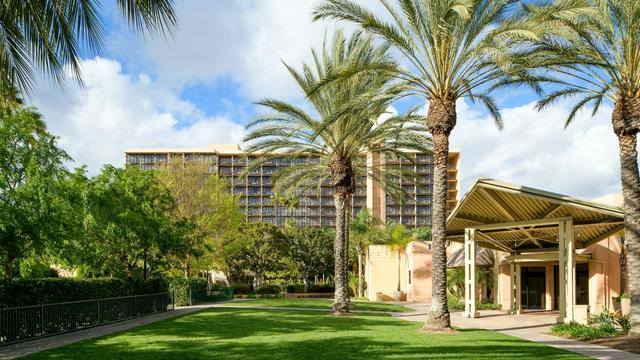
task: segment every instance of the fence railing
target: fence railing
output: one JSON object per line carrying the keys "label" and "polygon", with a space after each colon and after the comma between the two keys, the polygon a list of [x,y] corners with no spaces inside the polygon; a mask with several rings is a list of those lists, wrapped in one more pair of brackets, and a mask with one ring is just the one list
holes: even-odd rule
{"label": "fence railing", "polygon": [[232,288],[225,288],[206,290],[196,290],[189,288],[189,306],[194,305],[211,302],[221,301],[233,299],[234,292]]}
{"label": "fence railing", "polygon": [[0,309],[0,345],[4,345],[87,328],[166,311],[173,309],[172,296],[168,293],[149,294],[58,303]]}

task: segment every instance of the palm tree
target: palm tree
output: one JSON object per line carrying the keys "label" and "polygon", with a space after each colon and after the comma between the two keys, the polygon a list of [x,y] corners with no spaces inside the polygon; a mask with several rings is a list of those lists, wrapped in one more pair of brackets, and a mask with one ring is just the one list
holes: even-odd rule
{"label": "palm tree", "polygon": [[[373,169],[366,166],[367,156],[386,154],[406,158],[403,148],[427,151],[420,143],[425,128],[411,123],[417,119],[413,115],[397,116],[389,114],[390,118],[378,122],[379,117],[387,112],[390,103],[402,89],[392,84],[392,77],[382,73],[358,75],[326,86],[312,94],[322,79],[355,64],[366,65],[389,63],[388,46],[374,46],[372,37],[359,32],[348,38],[339,30],[334,36],[330,46],[325,42],[320,53],[312,51],[314,63],[304,65],[302,71],[298,71],[287,65],[289,71],[307,100],[309,106],[314,110],[310,113],[300,107],[273,99],[261,100],[260,104],[272,110],[273,114],[263,116],[246,125],[250,132],[245,139],[248,151],[269,154],[252,163],[255,167],[262,161],[270,161],[274,158],[291,158],[291,165],[277,172],[273,178],[277,190],[285,189],[284,193],[291,193],[295,188],[300,195],[318,194],[322,182],[330,183],[334,189],[335,221],[335,298],[332,308],[335,313],[347,313],[349,304],[347,268],[349,232],[348,227],[356,177],[368,177],[380,184],[392,194],[397,193],[398,187],[386,179],[385,167]],[[307,159],[303,164],[299,159]]]}
{"label": "palm tree", "polygon": [[[0,12],[0,35],[2,39],[0,46],[0,88],[16,89],[28,93],[33,85],[37,71],[42,72],[57,84],[62,85],[66,65],[71,70],[73,77],[81,83],[80,62],[82,54],[100,53],[103,41],[102,10],[99,0],[52,0],[48,1],[26,0],[8,0],[3,2]],[[147,30],[151,32],[163,33],[174,28],[176,19],[172,0],[118,0],[117,4],[121,14],[135,31],[142,32]]]}
{"label": "palm tree", "polygon": [[538,103],[538,108],[542,109],[563,98],[575,98],[575,104],[566,120],[566,126],[573,121],[578,111],[590,105],[592,114],[598,112],[602,103],[613,103],[612,122],[613,131],[618,139],[625,218],[625,240],[627,244],[628,288],[633,305],[632,318],[633,332],[640,333],[640,177],[638,169],[637,135],[640,130],[640,26],[640,2],[636,0],[559,0],[544,6],[526,5],[527,14],[539,28],[540,38],[530,57],[552,78],[546,79],[557,86],[555,91],[549,93]]}
{"label": "palm tree", "polygon": [[382,220],[370,212],[367,208],[363,208],[352,220],[350,226],[350,241],[353,245],[356,251],[357,257],[357,297],[364,297],[363,274],[363,261],[368,245],[377,244],[384,242],[385,236],[383,229],[384,224]]}
{"label": "palm tree", "polygon": [[395,5],[385,0],[379,0],[387,14],[388,21],[351,0],[326,0],[314,10],[314,19],[332,19],[349,21],[387,41],[398,51],[408,68],[394,67],[388,64],[366,68],[351,68],[340,76],[348,76],[362,72],[381,71],[392,74],[408,87],[404,95],[415,95],[428,102],[427,126],[432,137],[435,167],[434,174],[432,222],[433,240],[432,302],[426,325],[430,328],[450,327],[450,321],[446,293],[446,214],[447,168],[449,137],[457,122],[456,101],[462,97],[483,104],[495,120],[498,127],[503,127],[499,108],[491,96],[494,85],[502,85],[505,78],[516,78],[526,83],[528,75],[523,66],[512,59],[516,52],[513,46],[515,40],[535,36],[516,18],[509,18],[516,0],[398,0]]}
{"label": "palm tree", "polygon": [[395,300],[400,300],[401,284],[401,254],[405,251],[406,247],[413,239],[411,232],[407,229],[404,225],[395,223],[390,223],[386,229],[388,242],[388,246],[392,251],[397,253],[398,267],[397,288],[397,292],[398,296]]}

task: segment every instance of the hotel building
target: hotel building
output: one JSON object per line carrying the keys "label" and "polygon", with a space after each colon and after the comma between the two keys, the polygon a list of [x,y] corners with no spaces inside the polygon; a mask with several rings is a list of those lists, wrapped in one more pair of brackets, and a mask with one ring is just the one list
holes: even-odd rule
{"label": "hotel building", "polygon": [[[333,201],[333,189],[330,183],[324,183],[316,193],[305,192],[299,196],[299,205],[292,209],[274,203],[273,198],[274,191],[272,177],[279,169],[290,165],[292,161],[303,164],[318,161],[312,157],[302,157],[291,160],[277,158],[251,170],[245,175],[246,166],[259,155],[248,156],[238,145],[225,145],[215,144],[200,148],[155,148],[150,149],[134,148],[125,150],[125,162],[129,165],[134,165],[146,170],[154,169],[171,161],[201,161],[207,163],[212,174],[217,174],[228,181],[230,191],[239,196],[241,205],[248,221],[263,221],[281,225],[288,219],[294,219],[299,225],[330,227],[335,226],[335,213]],[[395,166],[415,171],[416,177],[410,180],[402,179],[399,184],[406,194],[402,205],[398,204],[370,179],[356,178],[356,188],[353,196],[352,207],[354,215],[365,206],[374,214],[387,222],[401,223],[409,227],[416,227],[431,224],[433,170],[433,158],[430,154],[410,152],[410,159],[392,160],[369,157],[374,165]],[[458,165],[460,153],[454,151],[449,153],[448,176],[448,189],[447,210],[451,210],[457,205],[458,189]]]}

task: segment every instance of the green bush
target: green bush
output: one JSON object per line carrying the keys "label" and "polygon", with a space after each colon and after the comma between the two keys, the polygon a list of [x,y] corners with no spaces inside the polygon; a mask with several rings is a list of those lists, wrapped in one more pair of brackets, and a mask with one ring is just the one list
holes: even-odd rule
{"label": "green bush", "polygon": [[177,306],[185,306],[189,305],[189,290],[196,292],[197,291],[205,291],[207,288],[207,279],[198,277],[199,278],[187,278],[181,277],[179,278],[173,278],[169,279],[169,290],[173,293],[174,299],[174,304]]}
{"label": "green bush", "polygon": [[230,286],[233,290],[234,294],[239,295],[247,295],[251,293],[252,291],[252,286],[248,284],[231,284]]}
{"label": "green bush", "polygon": [[147,281],[137,280],[125,280],[113,278],[98,278],[86,279],[64,278],[43,278],[39,279],[25,278],[19,278],[8,280],[0,280],[0,307],[13,307],[95,299],[165,292],[169,291],[165,279],[152,279]]}
{"label": "green bush", "polygon": [[575,322],[572,322],[568,324],[560,324],[554,325],[551,329],[551,333],[558,336],[568,337],[579,340],[590,341],[599,338],[615,336],[622,334],[612,325],[607,323],[594,325],[591,326],[579,324]]}
{"label": "green bush", "polygon": [[256,289],[256,293],[261,295],[268,294],[278,294],[282,291],[279,285],[264,285],[262,286],[261,286]]}
{"label": "green bush", "polygon": [[623,316],[620,312],[610,312],[605,310],[600,313],[591,317],[590,321],[592,324],[607,325],[614,327],[618,331],[625,333],[629,332],[631,328],[630,315]]}
{"label": "green bush", "polygon": [[302,284],[296,284],[292,285],[287,285],[286,288],[286,292],[289,293],[304,293],[304,285]]}
{"label": "green bush", "polygon": [[449,311],[457,311],[464,310],[465,306],[464,302],[460,299],[454,296],[449,295],[447,299],[448,307]]}
{"label": "green bush", "polygon": [[307,293],[334,293],[336,288],[332,285],[326,284],[313,284],[315,285],[310,285],[309,284]]}
{"label": "green bush", "polygon": [[479,310],[502,310],[502,306],[501,304],[487,303],[478,303],[476,307],[478,311]]}
{"label": "green bush", "polygon": [[[451,295],[448,298],[448,307],[450,311],[463,311],[465,308],[465,304],[463,300]],[[476,310],[502,310],[502,304],[487,303],[476,303]]]}

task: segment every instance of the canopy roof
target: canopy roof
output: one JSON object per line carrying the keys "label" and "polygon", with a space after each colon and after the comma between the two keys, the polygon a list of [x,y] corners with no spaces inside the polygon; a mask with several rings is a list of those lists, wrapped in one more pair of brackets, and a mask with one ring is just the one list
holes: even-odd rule
{"label": "canopy roof", "polygon": [[[476,247],[476,258],[475,262],[476,266],[483,267],[490,267],[494,265],[494,252],[489,249],[478,247]],[[465,266],[464,255],[464,249],[456,249],[451,255],[447,257],[447,268],[457,268]]]}
{"label": "canopy roof", "polygon": [[478,228],[476,239],[480,246],[510,252],[518,252],[536,249],[558,249],[558,226],[554,219],[573,217],[575,247],[578,249],[587,247],[599,241],[622,231],[624,227],[622,208],[584,200],[541,190],[490,179],[477,179],[447,219],[447,238],[452,241],[464,241],[465,228]]}

